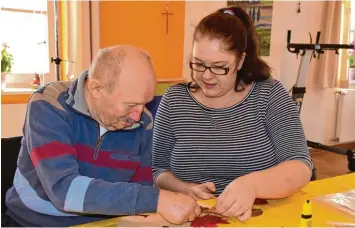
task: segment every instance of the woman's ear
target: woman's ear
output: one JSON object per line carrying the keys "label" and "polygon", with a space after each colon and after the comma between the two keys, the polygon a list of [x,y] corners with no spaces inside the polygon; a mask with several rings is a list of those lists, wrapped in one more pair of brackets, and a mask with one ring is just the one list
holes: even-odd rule
{"label": "woman's ear", "polygon": [[247,53],[243,52],[238,63],[237,69],[238,71],[242,68],[246,55],[246,54]]}

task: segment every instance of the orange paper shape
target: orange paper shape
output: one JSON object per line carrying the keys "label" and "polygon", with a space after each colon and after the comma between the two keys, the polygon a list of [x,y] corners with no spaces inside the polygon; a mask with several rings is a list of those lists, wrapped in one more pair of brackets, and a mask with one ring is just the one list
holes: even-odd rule
{"label": "orange paper shape", "polygon": [[198,200],[196,201],[199,206],[203,208],[206,208],[210,209],[215,207],[216,205],[216,198],[211,198],[213,199],[203,200]]}
{"label": "orange paper shape", "polygon": [[[215,208],[216,204],[216,198],[212,198],[214,199],[204,200],[198,200],[196,201],[199,206],[203,208],[211,209]],[[257,206],[260,206],[268,204],[267,200],[265,199],[260,199],[256,198],[254,202],[255,209],[259,209],[261,208]]]}

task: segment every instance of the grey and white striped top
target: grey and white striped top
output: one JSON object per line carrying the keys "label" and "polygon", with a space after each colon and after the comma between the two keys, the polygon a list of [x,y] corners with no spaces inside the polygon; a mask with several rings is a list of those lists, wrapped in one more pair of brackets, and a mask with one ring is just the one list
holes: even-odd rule
{"label": "grey and white striped top", "polygon": [[180,179],[187,182],[202,183],[209,181],[214,182],[217,188],[216,194],[219,195],[227,185],[234,179],[255,171],[267,169],[288,160],[299,160],[303,162],[312,170],[312,165],[304,133],[297,109],[292,99],[279,81],[272,79],[266,81],[254,83],[251,90],[244,100],[228,108],[220,109],[215,109],[207,107],[197,101],[186,86],[182,84],[175,85],[169,88],[164,95],[158,109],[154,127],[152,161],[154,179],[162,172],[170,170]]}

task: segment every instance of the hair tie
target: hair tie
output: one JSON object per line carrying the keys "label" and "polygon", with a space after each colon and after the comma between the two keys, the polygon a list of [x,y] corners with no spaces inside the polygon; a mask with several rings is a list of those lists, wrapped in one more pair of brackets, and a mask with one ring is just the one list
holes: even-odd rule
{"label": "hair tie", "polygon": [[235,16],[234,12],[231,10],[225,10],[224,12],[225,14],[229,14]]}

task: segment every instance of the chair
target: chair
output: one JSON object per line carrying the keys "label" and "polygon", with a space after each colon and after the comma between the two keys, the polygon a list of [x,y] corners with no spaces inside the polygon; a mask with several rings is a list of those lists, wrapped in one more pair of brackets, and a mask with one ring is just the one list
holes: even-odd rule
{"label": "chair", "polygon": [[18,137],[2,138],[1,139],[1,203],[2,201],[1,208],[1,213],[3,214],[5,213],[7,208],[5,203],[6,193],[9,188],[12,187],[14,178],[15,172],[17,168],[17,163],[19,152],[20,152],[22,136],[16,136]]}
{"label": "chair", "polygon": [[155,119],[156,113],[159,106],[159,104],[162,98],[162,96],[155,96],[153,100],[146,104],[146,108],[151,112],[154,119]]}
{"label": "chair", "polygon": [[312,170],[312,175],[310,181],[315,181],[316,179],[316,169],[314,166]]}

